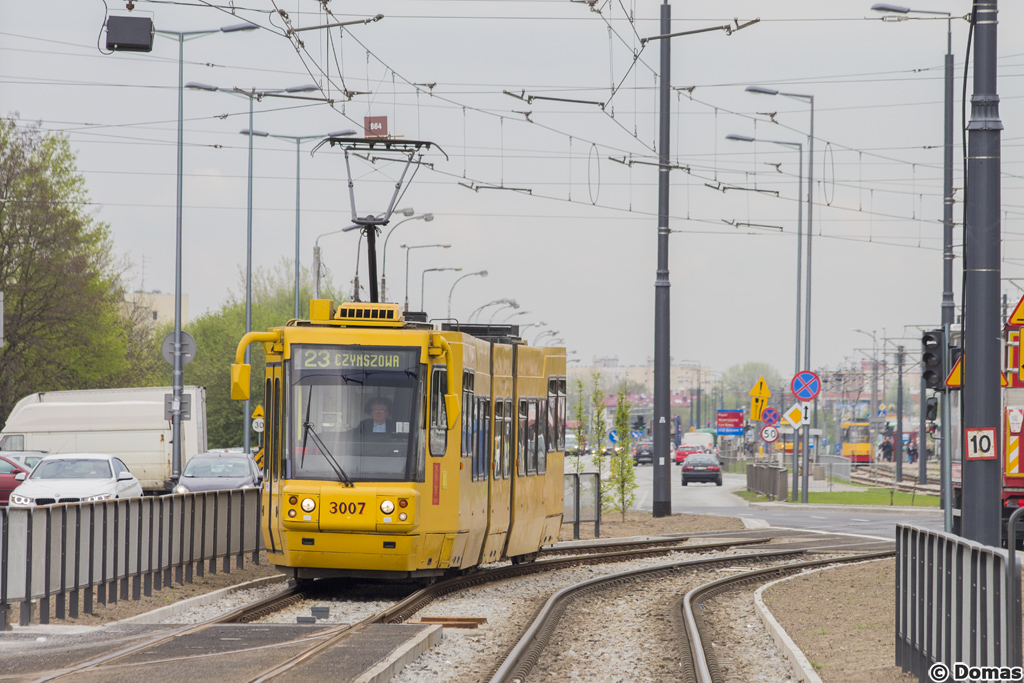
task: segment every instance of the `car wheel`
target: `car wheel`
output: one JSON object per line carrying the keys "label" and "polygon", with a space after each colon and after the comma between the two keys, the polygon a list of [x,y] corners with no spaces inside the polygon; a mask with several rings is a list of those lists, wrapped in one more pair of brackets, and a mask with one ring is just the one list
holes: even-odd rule
{"label": "car wheel", "polygon": [[716,483],[717,486],[722,486],[723,484],[723,480],[720,476]]}
{"label": "car wheel", "polygon": [[683,486],[687,486],[688,483],[686,479],[682,479],[681,484]]}

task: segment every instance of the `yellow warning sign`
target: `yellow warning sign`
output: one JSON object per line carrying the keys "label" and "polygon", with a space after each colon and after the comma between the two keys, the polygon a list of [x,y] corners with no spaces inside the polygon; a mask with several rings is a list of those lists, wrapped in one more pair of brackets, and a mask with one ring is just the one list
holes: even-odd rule
{"label": "yellow warning sign", "polygon": [[1024,326],[1024,296],[1021,297],[1008,320],[1008,324],[1014,326]]}
{"label": "yellow warning sign", "polygon": [[264,418],[264,413],[263,409],[261,405],[257,405],[251,416],[251,419],[257,419]]}
{"label": "yellow warning sign", "polygon": [[1018,407],[1007,407],[1005,411],[1004,421],[1005,445],[1005,472],[1006,476],[1020,477],[1024,475],[1020,470],[1019,458],[1020,454],[1020,432],[1024,418],[1024,408]]}
{"label": "yellow warning sign", "polygon": [[[771,397],[771,393],[764,377],[762,375],[750,391],[749,395],[753,397],[758,397],[766,399]],[[752,419],[758,419],[753,417],[752,417]]]}
{"label": "yellow warning sign", "polygon": [[[962,388],[962,371],[963,355],[960,356],[944,382],[947,387],[959,389]],[[1004,372],[1000,370],[1000,379],[1001,387],[1005,388],[1008,387],[1009,383]]]}
{"label": "yellow warning sign", "polygon": [[760,421],[762,413],[767,406],[766,398],[761,396],[752,396],[751,400],[750,417],[750,421]]}

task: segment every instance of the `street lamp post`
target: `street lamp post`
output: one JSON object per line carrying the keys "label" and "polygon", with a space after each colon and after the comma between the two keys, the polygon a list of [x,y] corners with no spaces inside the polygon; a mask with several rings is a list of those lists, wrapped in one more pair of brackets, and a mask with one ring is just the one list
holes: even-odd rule
{"label": "street lamp post", "polygon": [[518,304],[515,300],[507,298],[502,298],[485,303],[473,311],[470,315],[467,320],[471,322],[486,308],[493,306],[506,304],[510,305],[514,308],[518,309]]}
{"label": "street lamp post", "polygon": [[183,374],[181,330],[182,284],[182,228],[183,194],[183,46],[186,39],[193,39],[217,33],[230,33],[254,30],[259,27],[251,22],[226,26],[212,30],[190,31],[179,32],[163,30],[156,30],[155,34],[175,38],[178,45],[178,104],[177,111],[176,178],[175,268],[174,358],[172,378],[172,475],[181,475],[181,401],[183,386]]}
{"label": "street lamp post", "polygon": [[397,227],[410,220],[423,220],[428,223],[434,219],[433,213],[427,213],[416,216],[413,215],[414,212],[412,208],[402,209],[403,214],[410,217],[402,220],[395,224],[387,233],[382,251],[381,288],[381,294],[380,296],[382,301],[386,300],[386,263],[387,245],[391,235]]}
{"label": "street lamp post", "polygon": [[[808,102],[810,115],[807,196],[807,248],[804,349],[804,370],[810,370],[811,326],[811,299],[813,214],[814,164],[814,95],[782,92],[777,90],[760,86],[747,86],[746,91],[759,94],[778,95]],[[803,436],[803,471],[801,483],[801,503],[807,503],[807,488],[809,480],[809,429],[805,428]]]}
{"label": "street lamp post", "polygon": [[343,137],[357,134],[356,130],[345,130],[332,133],[327,135],[295,136],[276,134],[270,134],[269,137],[294,141],[296,148],[295,236],[294,288],[294,304],[293,317],[297,319],[300,317],[300,191],[301,165],[301,146],[302,142],[313,139],[320,139],[324,137]]}
{"label": "street lamp post", "polygon": [[518,311],[511,314],[505,318],[502,322],[502,324],[508,323],[511,319],[515,317],[532,313],[532,311],[524,310],[522,311]]}
{"label": "street lamp post", "polygon": [[519,336],[522,337],[525,331],[531,327],[538,326],[543,326],[548,324],[543,321],[540,322],[532,323],[528,323],[519,327]]}
{"label": "street lamp post", "polygon": [[[955,308],[953,290],[953,167],[954,103],[954,65],[951,31],[952,14],[945,12],[913,9],[884,3],[876,3],[871,10],[901,14],[920,14],[943,15],[947,16],[947,48],[944,67],[944,174],[943,201],[943,288],[941,306],[941,321],[947,346],[949,342],[950,329],[954,322]],[[939,442],[940,476],[940,489],[943,493],[944,509],[949,510],[945,502],[951,494],[950,412],[950,396],[947,390],[939,391],[942,432]],[[945,532],[952,532],[952,521],[951,510],[945,513]]]}
{"label": "street lamp post", "polygon": [[[254,88],[248,91],[238,88],[225,88],[199,83],[191,82],[186,84],[187,88],[212,92],[225,92],[246,97],[249,99],[248,127],[239,132],[248,137],[247,223],[246,258],[246,334],[250,333],[252,326],[252,288],[251,284],[252,266],[253,150],[253,136],[267,137],[270,133],[253,130],[254,102],[261,99],[265,96],[318,91],[318,86],[310,84],[283,89],[267,90],[258,90]],[[250,453],[251,435],[249,422],[251,399],[246,399],[244,403],[243,428],[243,448],[246,453]],[[246,346],[244,363],[249,364],[251,355],[249,346]]]}
{"label": "street lamp post", "polygon": [[[785,146],[797,148],[799,161],[797,202],[798,210],[796,276],[796,286],[795,345],[795,360],[794,375],[800,372],[800,345],[801,301],[802,251],[802,208],[803,204],[800,198],[802,194],[803,180],[803,143],[773,140],[761,140],[748,136],[733,134],[728,134],[725,139],[737,141],[750,142],[760,141]],[[793,464],[793,500],[795,501],[799,488],[798,473],[800,469],[797,464],[799,452],[798,443],[794,437]],[[758,416],[751,416],[752,421],[756,420]]]}
{"label": "street lamp post", "polygon": [[425,295],[425,275],[429,272],[434,272],[453,271],[458,272],[462,270],[460,267],[456,268],[448,267],[437,267],[424,270],[421,275],[421,311],[425,311],[425,305],[424,301]]}
{"label": "street lamp post", "polygon": [[487,269],[467,274],[458,278],[453,284],[450,290],[448,301],[447,317],[451,319],[451,309],[452,297],[454,290],[458,283],[467,278],[475,276],[486,277],[489,275]]}
{"label": "street lamp post", "polygon": [[[412,250],[424,248],[442,248],[447,249],[452,246],[449,244],[414,245],[410,246],[404,244],[399,247],[407,250],[406,251],[405,286],[405,294],[404,311],[409,312],[409,295],[408,291],[409,279],[409,255]],[[422,305],[422,283],[421,285],[421,307]]]}

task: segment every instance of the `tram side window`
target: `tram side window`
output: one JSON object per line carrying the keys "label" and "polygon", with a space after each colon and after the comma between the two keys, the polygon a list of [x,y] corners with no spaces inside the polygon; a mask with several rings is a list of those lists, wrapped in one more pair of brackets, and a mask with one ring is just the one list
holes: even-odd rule
{"label": "tram side window", "polygon": [[537,470],[538,474],[546,474],[546,469],[547,453],[549,449],[550,426],[547,422],[546,415],[549,415],[548,408],[550,403],[548,399],[539,399],[538,406],[537,451]]}
{"label": "tram side window", "polygon": [[557,399],[558,381],[556,377],[550,377],[548,384],[548,394],[546,416],[546,441],[547,451],[550,452],[557,450],[557,445],[558,441],[556,428],[557,420],[557,411],[558,403]]}
{"label": "tram side window", "polygon": [[558,402],[556,419],[557,441],[556,450],[564,451],[565,447],[566,419],[567,388],[566,383],[566,377],[563,376],[558,379]]}
{"label": "tram side window", "polygon": [[528,407],[526,399],[520,399],[519,406],[519,416],[516,472],[518,476],[523,476],[527,473],[526,464],[526,451]]}
{"label": "tram side window", "polygon": [[526,432],[526,445],[527,449],[526,458],[526,470],[528,476],[537,474],[537,432],[538,428],[537,413],[537,399],[531,398],[528,402],[528,418]]}
{"label": "tram side window", "polygon": [[470,450],[469,454],[472,459],[471,463],[472,467],[472,480],[476,481],[480,478],[478,438],[480,428],[479,419],[479,412],[480,398],[474,395],[470,403],[466,408],[470,413],[470,420],[471,424],[470,435]]}
{"label": "tram side window", "polygon": [[445,392],[447,385],[447,372],[445,368],[434,367],[431,377],[430,425],[429,446],[431,456],[437,457],[444,456],[447,448],[447,420],[445,400]]}
{"label": "tram side window", "polygon": [[495,401],[494,423],[495,427],[493,431],[491,462],[491,468],[493,479],[498,480],[501,478],[502,467],[503,429],[504,402],[500,398]]}
{"label": "tram side window", "polygon": [[281,440],[281,435],[282,421],[281,417],[282,411],[282,391],[280,378],[275,377],[273,381],[273,402],[271,406],[271,410],[268,414],[271,420],[267,431],[269,437],[267,442],[271,444],[280,468],[282,478],[289,478],[290,472],[288,470],[289,464],[284,461],[283,454],[283,444]]}
{"label": "tram side window", "polygon": [[502,475],[504,479],[509,479],[511,475],[512,439],[513,405],[511,399],[505,399],[504,404],[504,423],[503,427],[504,433],[502,447]]}
{"label": "tram side window", "polygon": [[480,478],[483,482],[487,479],[488,465],[490,426],[491,422],[490,415],[490,400],[483,397],[480,401],[480,434],[478,440],[479,447],[478,458],[479,462]]}
{"label": "tram side window", "polygon": [[468,457],[471,452],[471,428],[472,412],[470,409],[473,396],[472,397],[473,383],[472,374],[470,370],[463,370],[463,389],[462,400],[463,408],[461,418],[461,453],[463,457]]}

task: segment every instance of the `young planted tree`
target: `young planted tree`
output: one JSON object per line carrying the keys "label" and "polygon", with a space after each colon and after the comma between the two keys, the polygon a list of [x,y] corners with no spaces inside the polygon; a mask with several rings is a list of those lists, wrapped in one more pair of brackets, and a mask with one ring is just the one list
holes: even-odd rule
{"label": "young planted tree", "polygon": [[597,469],[599,479],[603,480],[604,464],[602,453],[608,429],[605,414],[605,403],[606,397],[600,383],[600,372],[592,372],[592,381],[591,400],[593,407],[591,419],[591,443],[593,450],[592,463]]}
{"label": "young planted tree", "polygon": [[602,497],[606,502],[609,509],[620,512],[623,521],[625,521],[626,511],[635,504],[637,486],[632,450],[632,439],[630,435],[630,421],[631,405],[624,384],[617,393],[616,410],[613,423],[619,439],[619,449],[611,459],[611,477],[606,488],[602,490]]}
{"label": "young planted tree", "polygon": [[577,447],[575,458],[574,468],[577,473],[582,473],[585,467],[582,461],[582,454],[585,449],[587,441],[587,415],[584,400],[585,388],[582,380],[576,378],[576,402],[573,409],[573,419],[575,423],[574,431],[577,442]]}

